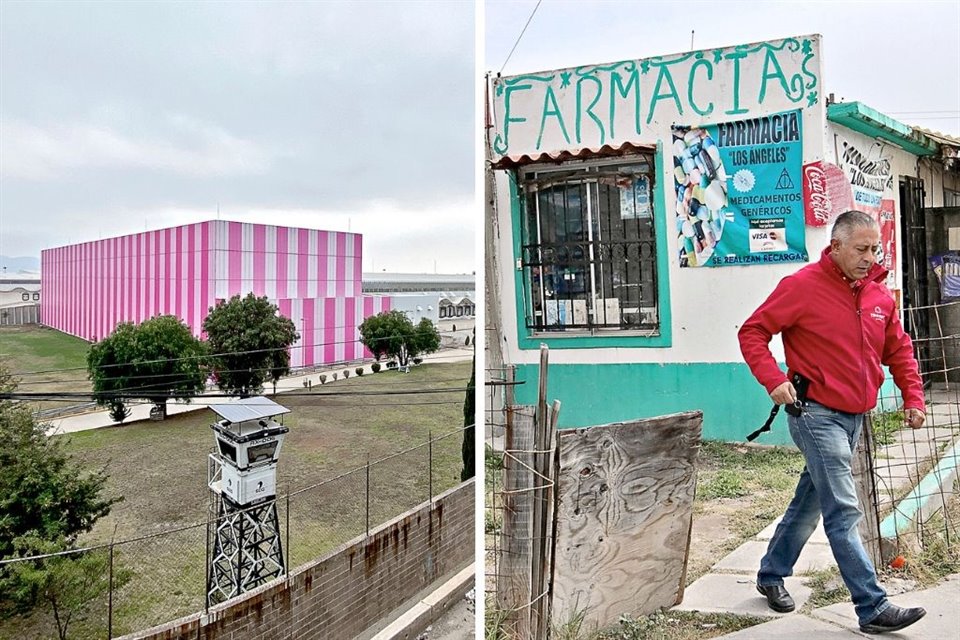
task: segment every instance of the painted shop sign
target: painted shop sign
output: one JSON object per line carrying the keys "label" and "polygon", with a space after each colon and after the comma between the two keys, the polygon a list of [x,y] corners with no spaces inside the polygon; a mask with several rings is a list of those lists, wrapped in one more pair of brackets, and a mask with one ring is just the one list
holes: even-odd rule
{"label": "painted shop sign", "polygon": [[878,222],[881,234],[881,256],[878,262],[889,271],[885,285],[894,290],[896,282],[895,274],[897,270],[896,251],[896,196],[893,189],[893,172],[890,158],[882,155],[882,145],[872,145],[865,150],[840,136],[841,146],[839,164],[851,190],[853,203],[848,207],[872,215]]}
{"label": "painted shop sign", "polygon": [[698,127],[673,126],[674,185],[677,191],[676,218],[679,263],[680,267],[727,266],[807,261],[801,169],[802,163],[801,112],[796,110],[763,117]]}
{"label": "painted shop sign", "polygon": [[812,107],[818,103],[820,87],[819,36],[806,36],[721,49],[595,65],[494,79],[492,83],[492,104],[495,123],[494,154],[500,157],[615,145],[628,141],[655,140],[676,122],[697,122],[706,117],[716,120],[793,108]]}
{"label": "painted shop sign", "polygon": [[891,189],[893,179],[890,160],[878,154],[874,158],[870,152],[865,153],[848,140],[843,140],[840,158],[840,165],[852,188],[853,192],[854,207],[867,212],[876,212],[880,207],[884,192]]}

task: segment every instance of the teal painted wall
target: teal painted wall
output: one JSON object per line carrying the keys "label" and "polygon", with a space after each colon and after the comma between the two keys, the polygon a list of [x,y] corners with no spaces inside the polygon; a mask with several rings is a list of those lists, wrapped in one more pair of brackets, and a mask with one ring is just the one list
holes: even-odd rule
{"label": "teal painted wall", "polygon": [[[575,428],[701,409],[704,415],[702,439],[746,443],[746,436],[764,423],[772,406],[771,400],[744,363],[685,363],[664,364],[637,363],[633,364],[549,364],[548,401],[561,400],[558,428]],[[514,387],[517,404],[535,404],[538,386],[538,365],[516,365],[516,380],[525,383]],[[781,410],[768,433],[762,434],[754,443],[769,445],[793,445],[786,422],[785,412]],[[888,374],[879,394],[878,410],[897,410],[901,405],[900,393]]]}
{"label": "teal painted wall", "polygon": [[[760,427],[766,419],[772,406],[766,391],[756,381],[744,363],[648,364],[551,364],[549,368],[548,401],[560,400],[562,404],[559,417],[559,428],[574,428],[700,409],[704,413],[703,439],[745,442],[746,435]],[[516,365],[516,379],[525,383],[514,388],[517,402],[521,404],[535,404],[538,385],[538,365]],[[755,442],[759,444],[792,444],[783,410],[772,424],[772,431],[761,435]]]}

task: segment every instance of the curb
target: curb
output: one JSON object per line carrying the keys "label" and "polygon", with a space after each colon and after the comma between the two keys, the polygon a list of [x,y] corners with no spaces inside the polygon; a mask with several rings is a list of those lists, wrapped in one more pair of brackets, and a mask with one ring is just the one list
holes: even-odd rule
{"label": "curb", "polygon": [[898,536],[905,532],[917,523],[924,522],[932,515],[944,507],[947,500],[954,492],[954,484],[960,473],[960,440],[956,440],[951,448],[943,454],[938,463],[913,489],[908,495],[899,502],[880,524],[880,538],[896,549]]}
{"label": "curb", "polygon": [[420,600],[391,622],[386,627],[369,638],[369,640],[413,640],[446,612],[451,605],[464,597],[474,585],[475,564],[471,561],[470,564],[446,581],[438,588]]}

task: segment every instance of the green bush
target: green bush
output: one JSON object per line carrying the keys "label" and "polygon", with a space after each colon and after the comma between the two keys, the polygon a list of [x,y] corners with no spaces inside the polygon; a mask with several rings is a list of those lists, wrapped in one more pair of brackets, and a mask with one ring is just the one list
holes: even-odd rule
{"label": "green bush", "polygon": [[344,380],[345,379],[349,378],[350,374],[350,372],[349,370],[344,370],[343,373]]}
{"label": "green bush", "polygon": [[335,371],[332,375],[333,380],[336,381],[338,378],[338,373],[336,372]]}
{"label": "green bush", "polygon": [[423,362],[422,358],[413,358],[412,362],[413,362],[414,365],[418,365],[422,363]]}
{"label": "green bush", "polygon": [[358,376],[362,376],[364,373],[364,368],[362,367],[358,367],[354,370],[357,375]]}
{"label": "green bush", "polygon": [[871,424],[874,440],[877,445],[883,446],[893,444],[895,440],[895,435],[897,431],[901,430],[904,425],[904,417],[902,412],[898,411],[876,411],[871,414]]}
{"label": "green bush", "polygon": [[327,375],[325,374],[320,374],[319,379],[321,384],[324,384],[327,378]]}
{"label": "green bush", "polygon": [[379,362],[375,362],[371,365],[371,369],[373,373],[378,373],[381,369],[382,368],[380,363]]}

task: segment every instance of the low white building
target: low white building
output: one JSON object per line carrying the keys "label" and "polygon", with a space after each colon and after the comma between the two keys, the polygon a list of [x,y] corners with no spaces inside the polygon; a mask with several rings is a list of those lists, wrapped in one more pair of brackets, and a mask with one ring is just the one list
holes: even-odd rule
{"label": "low white building", "polygon": [[0,325],[11,325],[34,324],[39,323],[39,307],[41,299],[41,283],[39,274],[21,273],[16,275],[0,277]]}

